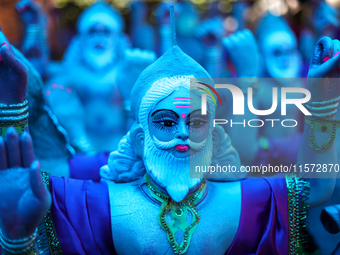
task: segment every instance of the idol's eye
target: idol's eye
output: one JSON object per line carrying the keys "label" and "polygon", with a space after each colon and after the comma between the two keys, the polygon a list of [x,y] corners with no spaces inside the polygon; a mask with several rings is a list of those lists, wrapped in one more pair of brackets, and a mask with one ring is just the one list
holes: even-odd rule
{"label": "idol's eye", "polygon": [[177,124],[173,121],[171,120],[165,120],[163,121],[154,121],[154,123],[158,123],[166,127],[171,127]]}
{"label": "idol's eye", "polygon": [[274,56],[279,57],[283,55],[282,51],[278,49],[277,49],[275,50],[274,51]]}
{"label": "idol's eye", "polygon": [[190,128],[199,128],[206,124],[207,122],[207,120],[206,119],[194,117],[195,118],[190,118],[190,119],[189,123],[186,124],[189,124]]}
{"label": "idol's eye", "polygon": [[176,127],[178,118],[172,114],[156,114],[158,115],[154,116],[153,121],[155,127],[161,130],[169,131],[169,132],[173,131]]}
{"label": "idol's eye", "polygon": [[196,121],[191,121],[190,124],[191,127],[199,127],[205,123],[199,120],[194,120]]}
{"label": "idol's eye", "polygon": [[171,120],[162,120],[158,121],[153,121],[155,127],[160,130],[164,131],[171,132],[175,129],[176,129],[177,126],[176,125],[177,123]]}

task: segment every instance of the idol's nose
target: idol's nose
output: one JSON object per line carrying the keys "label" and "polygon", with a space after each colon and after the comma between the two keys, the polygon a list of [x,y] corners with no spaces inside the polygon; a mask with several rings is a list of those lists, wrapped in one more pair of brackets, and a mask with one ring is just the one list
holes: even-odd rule
{"label": "idol's nose", "polygon": [[189,133],[188,131],[185,123],[182,123],[178,125],[178,129],[175,135],[176,138],[181,139],[184,141],[188,139],[189,137]]}

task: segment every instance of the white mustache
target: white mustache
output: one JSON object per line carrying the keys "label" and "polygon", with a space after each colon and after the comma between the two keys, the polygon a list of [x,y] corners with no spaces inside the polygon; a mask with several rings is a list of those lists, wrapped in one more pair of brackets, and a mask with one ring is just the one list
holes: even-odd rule
{"label": "white mustache", "polygon": [[199,143],[194,142],[189,139],[188,139],[184,141],[181,139],[175,138],[167,142],[163,142],[158,140],[154,135],[153,138],[155,145],[158,149],[165,150],[173,148],[178,145],[187,145],[192,149],[196,151],[199,151],[203,149],[205,145],[207,139],[206,139]]}

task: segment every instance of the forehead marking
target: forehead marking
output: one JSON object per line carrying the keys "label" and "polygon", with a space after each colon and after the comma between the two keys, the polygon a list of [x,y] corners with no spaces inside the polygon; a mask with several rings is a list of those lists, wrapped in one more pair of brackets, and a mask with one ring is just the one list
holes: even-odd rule
{"label": "forehead marking", "polygon": [[193,105],[175,105],[175,107],[193,107]]}
{"label": "forehead marking", "polygon": [[175,101],[172,103],[176,106],[174,107],[194,107],[191,105],[192,103],[191,99],[192,101],[193,99],[185,97],[176,97],[175,100],[179,100],[180,101]]}

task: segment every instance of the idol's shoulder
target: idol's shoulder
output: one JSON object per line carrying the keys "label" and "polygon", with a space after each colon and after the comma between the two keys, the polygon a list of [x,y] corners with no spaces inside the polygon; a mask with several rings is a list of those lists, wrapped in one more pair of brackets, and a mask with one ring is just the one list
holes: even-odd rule
{"label": "idol's shoulder", "polygon": [[209,180],[208,184],[210,187],[211,193],[214,193],[216,195],[226,196],[230,197],[233,196],[241,200],[241,197],[257,195],[255,196],[264,201],[269,199],[273,192],[277,191],[278,192],[280,191],[286,193],[287,191],[286,179],[282,176],[278,176],[277,178],[248,178],[237,181],[213,181]]}
{"label": "idol's shoulder", "polygon": [[120,202],[124,201],[129,204],[129,201],[135,201],[136,199],[140,201],[147,201],[146,196],[144,193],[142,186],[144,185],[143,178],[142,179],[131,182],[123,183],[116,183],[112,181],[108,180],[103,180],[100,182],[104,182],[107,184],[110,200],[110,202],[111,206],[117,203],[122,203]]}
{"label": "idol's shoulder", "polygon": [[[226,210],[230,210],[239,211],[241,204],[242,195],[241,188],[241,181],[221,182],[212,181],[208,180],[207,183],[207,190],[206,199],[203,200],[203,204],[206,203],[210,205],[211,206],[215,207],[218,205],[223,205],[223,206]],[[228,202],[228,206],[225,206],[225,202],[227,198]]]}
{"label": "idol's shoulder", "polygon": [[211,190],[215,192],[222,193],[228,193],[228,194],[232,193],[232,194],[241,192],[241,182],[240,180],[236,181],[221,181],[211,180],[207,180],[207,183]]}

